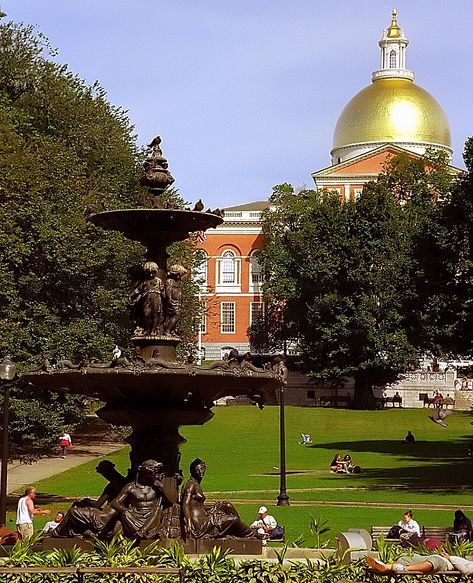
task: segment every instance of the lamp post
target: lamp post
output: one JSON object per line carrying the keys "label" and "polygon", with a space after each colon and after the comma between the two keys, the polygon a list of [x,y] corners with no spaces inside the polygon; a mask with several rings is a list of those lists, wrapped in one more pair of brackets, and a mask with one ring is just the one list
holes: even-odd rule
{"label": "lamp post", "polygon": [[9,447],[9,437],[8,432],[9,416],[10,394],[10,386],[16,375],[16,366],[9,356],[6,356],[0,364],[0,379],[4,382],[5,390],[3,408],[2,450],[1,457],[0,496],[0,526],[6,525],[7,482],[7,471]]}
{"label": "lamp post", "polygon": [[282,378],[280,386],[279,397],[280,427],[279,425],[280,441],[280,491],[277,500],[277,506],[290,506],[289,499],[286,490],[286,463],[285,440],[285,386],[286,382],[285,378]]}

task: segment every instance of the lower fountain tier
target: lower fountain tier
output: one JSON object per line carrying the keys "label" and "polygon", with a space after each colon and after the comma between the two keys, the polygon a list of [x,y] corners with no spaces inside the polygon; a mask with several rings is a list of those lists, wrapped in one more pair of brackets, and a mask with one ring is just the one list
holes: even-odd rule
{"label": "lower fountain tier", "polygon": [[176,428],[182,425],[202,425],[211,419],[214,415],[212,411],[208,408],[203,407],[195,408],[148,408],[135,408],[129,405],[126,407],[113,403],[101,408],[95,413],[106,422],[113,425],[122,425],[136,427],[155,432],[157,428],[163,428],[167,431],[171,428]]}
{"label": "lower fountain tier", "polygon": [[214,401],[224,396],[259,395],[264,399],[273,401],[275,392],[279,385],[278,379],[271,372],[261,372],[243,371],[239,368],[214,370],[191,366],[169,365],[169,367],[152,369],[135,367],[125,368],[102,368],[90,367],[82,369],[66,369],[62,371],[25,373],[23,378],[38,388],[67,391],[100,399],[115,408],[126,408],[150,411],[154,409],[160,410],[171,409],[185,410],[190,409],[207,409],[213,406]]}

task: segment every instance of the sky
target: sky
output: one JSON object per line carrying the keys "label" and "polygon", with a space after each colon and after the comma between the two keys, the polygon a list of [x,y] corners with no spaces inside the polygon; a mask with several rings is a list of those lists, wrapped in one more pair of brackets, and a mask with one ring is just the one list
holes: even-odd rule
{"label": "sky", "polygon": [[455,165],[463,167],[462,153],[465,140],[473,134],[473,77],[471,69],[471,24],[473,20],[473,0],[452,0],[448,2],[416,0],[245,0],[0,0],[0,6],[10,20],[35,25],[59,52],[56,61],[69,64],[69,69],[90,84],[97,80],[107,92],[109,100],[127,111],[140,146],[148,144],[156,135],[161,135],[163,152],[182,196],[189,202],[202,198],[206,206],[223,208],[269,197],[273,186],[287,181],[297,186],[313,186],[311,172],[329,165],[334,127],[345,105],[356,93],[371,82],[371,72],[379,68],[380,54],[378,42],[389,23],[392,7],[398,10],[398,22],[409,40],[407,67],[415,72],[416,82],[438,100],[450,122]]}

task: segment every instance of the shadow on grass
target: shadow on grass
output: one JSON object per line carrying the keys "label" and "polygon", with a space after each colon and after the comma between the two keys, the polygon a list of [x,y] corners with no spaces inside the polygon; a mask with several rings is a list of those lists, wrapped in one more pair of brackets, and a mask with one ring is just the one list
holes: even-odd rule
{"label": "shadow on grass", "polygon": [[[350,475],[350,479],[359,479],[376,481],[386,486],[397,485],[428,489],[438,487],[455,490],[459,487],[470,486],[473,482],[473,460],[465,454],[472,437],[465,437],[465,440],[461,439],[445,441],[440,440],[430,441],[418,441],[412,445],[393,440],[366,440],[320,443],[309,446],[314,449],[323,449],[346,452],[347,448],[357,464],[357,454],[366,452],[380,454],[385,456],[383,467],[376,468],[363,466],[361,475]],[[393,459],[392,467],[385,459],[392,456],[398,459]],[[409,461],[409,465],[402,465],[402,460]]]}

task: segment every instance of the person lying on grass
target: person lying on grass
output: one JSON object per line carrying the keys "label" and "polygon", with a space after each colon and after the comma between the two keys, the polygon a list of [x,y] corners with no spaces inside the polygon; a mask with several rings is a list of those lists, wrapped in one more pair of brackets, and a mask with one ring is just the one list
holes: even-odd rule
{"label": "person lying on grass", "polygon": [[440,554],[424,556],[415,553],[411,555],[404,555],[400,557],[393,563],[386,564],[373,557],[368,556],[364,557],[370,568],[380,573],[390,572],[419,572],[429,574],[437,573],[440,571],[448,571],[457,570],[464,575],[469,575],[473,574],[473,562],[458,556],[451,555],[446,552],[441,552]]}

